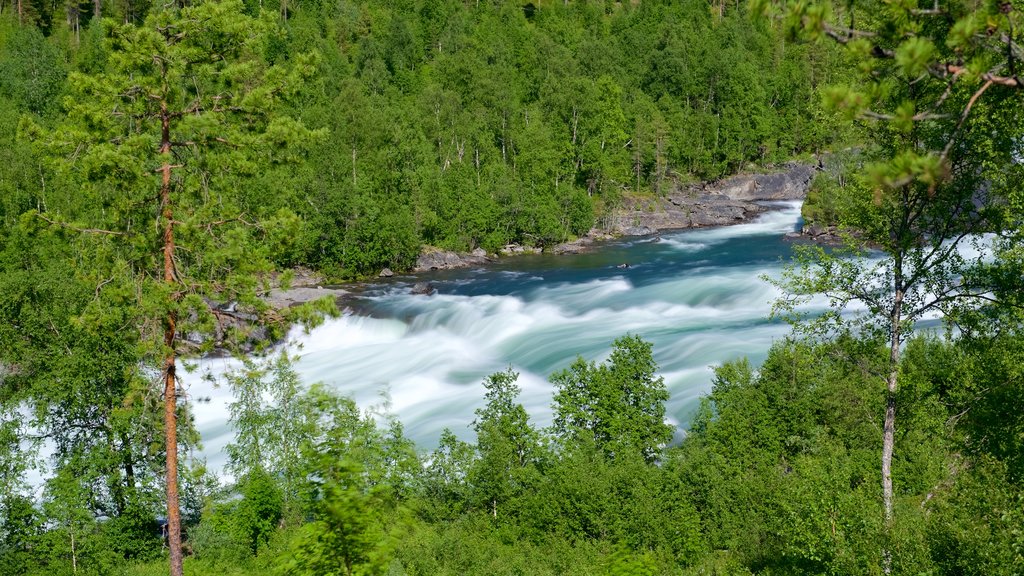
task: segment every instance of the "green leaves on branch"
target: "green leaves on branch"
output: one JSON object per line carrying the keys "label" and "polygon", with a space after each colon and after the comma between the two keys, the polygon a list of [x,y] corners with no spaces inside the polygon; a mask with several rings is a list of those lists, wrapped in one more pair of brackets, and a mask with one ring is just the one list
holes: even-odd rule
{"label": "green leaves on branch", "polygon": [[937,54],[936,48],[930,39],[915,36],[908,39],[899,45],[895,51],[895,62],[900,68],[904,76],[909,80],[914,79],[927,72]]}

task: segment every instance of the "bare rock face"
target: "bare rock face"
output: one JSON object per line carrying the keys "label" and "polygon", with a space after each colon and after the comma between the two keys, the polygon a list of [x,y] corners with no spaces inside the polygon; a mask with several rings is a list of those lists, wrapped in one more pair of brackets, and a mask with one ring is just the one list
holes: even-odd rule
{"label": "bare rock face", "polygon": [[815,166],[809,164],[789,163],[782,170],[774,173],[733,176],[721,181],[690,186],[677,189],[663,197],[655,199],[639,200],[635,199],[612,217],[609,228],[619,235],[647,235],[659,230],[721,226],[743,223],[765,211],[766,207],[758,202],[797,200],[805,197],[816,172]]}
{"label": "bare rock face", "polygon": [[490,261],[485,252],[481,249],[474,250],[472,253],[462,254],[451,251],[446,251],[428,247],[420,255],[414,268],[413,272],[422,272],[432,270],[439,270],[469,267],[483,264]]}
{"label": "bare rock face", "polygon": [[763,174],[747,175],[740,175],[725,179],[714,186],[718,192],[726,195],[735,200],[760,201],[779,201],[804,199],[817,170],[814,165],[799,163],[788,163],[782,171]]}
{"label": "bare rock face", "polygon": [[285,290],[279,288],[271,290],[263,299],[270,305],[275,308],[281,309],[308,302],[325,297],[332,297],[338,302],[348,291],[341,289],[317,287],[298,287]]}

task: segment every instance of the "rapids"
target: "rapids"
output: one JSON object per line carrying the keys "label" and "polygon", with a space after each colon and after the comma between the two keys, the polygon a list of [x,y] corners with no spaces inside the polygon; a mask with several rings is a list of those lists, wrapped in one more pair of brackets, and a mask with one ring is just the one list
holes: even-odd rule
{"label": "rapids", "polygon": [[[799,226],[800,203],[785,203],[753,222],[724,228],[681,231],[606,243],[588,254],[555,256],[542,255],[507,258],[485,268],[452,271],[394,279],[369,286],[346,314],[307,333],[297,330],[289,336],[289,349],[301,357],[294,366],[305,383],[322,382],[354,399],[365,409],[386,404],[421,450],[433,449],[444,427],[469,440],[474,411],[483,404],[482,378],[510,366],[519,373],[520,399],[537,425],[550,424],[552,389],[547,377],[580,355],[589,360],[604,360],[616,338],[629,332],[653,343],[654,355],[670,393],[666,415],[682,434],[702,395],[710,391],[715,365],[745,356],[758,365],[773,342],[789,333],[789,325],[767,318],[777,290],[760,278],[765,275],[777,276],[791,255],[791,244],[782,237]],[[189,396],[206,400],[193,405],[195,420],[204,442],[203,453],[214,470],[225,462],[223,447],[231,438],[227,411],[230,389],[216,384],[217,376],[238,365],[231,359],[204,360],[184,378]],[[413,282],[429,281],[437,291],[429,296],[410,294]]]}

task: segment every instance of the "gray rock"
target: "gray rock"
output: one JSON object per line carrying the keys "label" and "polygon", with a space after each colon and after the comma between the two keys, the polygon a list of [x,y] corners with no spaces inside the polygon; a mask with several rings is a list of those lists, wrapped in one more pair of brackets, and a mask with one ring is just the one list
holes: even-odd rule
{"label": "gray rock", "polygon": [[594,242],[594,238],[587,236],[570,242],[558,244],[550,248],[548,251],[554,254],[579,254],[587,251]]}
{"label": "gray rock", "polygon": [[389,268],[385,267],[379,274],[379,277],[385,278],[392,277],[394,276],[394,272]]}
{"label": "gray rock", "polygon": [[422,271],[444,269],[458,268],[464,266],[462,259],[458,254],[448,251],[434,250],[424,252],[419,256],[415,267],[415,271]]}
{"label": "gray rock", "polygon": [[643,236],[653,234],[655,230],[647,226],[630,226],[620,230],[620,233],[625,236]]}
{"label": "gray rock", "polygon": [[730,225],[746,222],[768,209],[758,202],[804,199],[816,172],[816,168],[810,164],[789,163],[781,171],[765,174],[741,175],[714,182],[677,188],[662,197],[654,199],[629,199],[625,205],[609,218],[605,228],[619,235],[647,235],[659,230]]}
{"label": "gray rock", "polygon": [[476,250],[472,253],[462,254],[450,251],[446,251],[428,247],[418,258],[414,272],[460,268],[479,265],[490,261],[482,249]]}
{"label": "gray rock", "polygon": [[416,282],[411,289],[411,293],[415,295],[429,295],[433,294],[437,290],[428,282]]}
{"label": "gray rock", "polygon": [[308,287],[301,287],[286,290],[274,289],[267,295],[263,299],[270,305],[275,308],[281,309],[308,302],[325,297],[333,297],[336,301],[341,299],[345,295],[349,293],[345,290],[318,287],[314,288]]}

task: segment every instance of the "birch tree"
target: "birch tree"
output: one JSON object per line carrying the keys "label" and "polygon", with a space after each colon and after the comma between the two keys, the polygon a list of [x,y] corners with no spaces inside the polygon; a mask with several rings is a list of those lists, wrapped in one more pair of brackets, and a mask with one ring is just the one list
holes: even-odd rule
{"label": "birch tree", "polygon": [[[861,233],[845,255],[807,249],[802,265],[788,271],[780,284],[793,298],[782,301],[783,309],[814,293],[828,296],[832,311],[817,322],[819,326],[841,319],[854,303],[863,306],[862,311],[844,318],[866,333],[884,338],[889,360],[881,381],[887,403],[882,425],[881,490],[885,524],[891,532],[898,492],[893,483],[902,348],[918,321],[937,314],[955,322],[962,310],[991,303],[1004,286],[998,276],[988,273],[987,246],[978,245],[983,233],[996,234],[995,252],[1013,253],[1020,214],[1012,209],[1020,200],[1019,160],[1024,132],[1019,120],[1024,102],[1024,82],[1017,76],[1021,57],[1021,16],[1014,3],[912,2],[831,5],[828,1],[758,7],[776,10],[791,34],[806,39],[827,38],[844,46],[860,74],[857,83],[824,89],[825,104],[864,124],[868,138],[862,168],[854,174],[854,184],[846,187],[847,197],[842,224]],[[888,574],[893,560],[887,547],[882,554],[882,568]]]}

